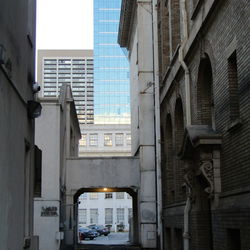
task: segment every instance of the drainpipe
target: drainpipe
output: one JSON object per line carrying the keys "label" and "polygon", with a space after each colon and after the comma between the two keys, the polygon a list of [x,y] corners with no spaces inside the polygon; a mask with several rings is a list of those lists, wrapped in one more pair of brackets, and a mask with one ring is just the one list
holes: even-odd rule
{"label": "drainpipe", "polygon": [[[191,105],[190,84],[190,73],[189,69],[184,61],[183,54],[183,49],[186,42],[188,38],[188,24],[187,15],[186,4],[186,0],[181,0],[180,3],[181,12],[183,19],[183,30],[184,38],[181,46],[179,50],[179,60],[183,69],[185,73],[185,90],[186,110],[186,120],[187,126],[192,124],[191,123]],[[184,225],[183,240],[184,250],[188,250],[190,249],[189,240],[190,242],[189,221],[189,214],[191,210],[191,209],[191,208],[190,187],[188,191],[188,196],[186,202],[186,204],[184,210]]]}
{"label": "drainpipe", "polygon": [[183,49],[186,42],[188,38],[188,26],[187,17],[186,4],[186,0],[181,0],[180,4],[182,4],[180,6],[183,19],[183,28],[184,38],[181,46],[179,50],[179,60],[184,70],[185,74],[185,87],[186,97],[185,95],[186,103],[186,119],[187,125],[191,125],[191,115],[190,90],[190,72],[185,62],[184,63],[183,53]]}
{"label": "drainpipe", "polygon": [[161,146],[160,123],[160,93],[159,80],[158,49],[158,35],[157,12],[157,0],[152,0],[152,25],[153,57],[153,67],[154,75],[153,73],[154,81],[154,106],[155,112],[154,110],[155,116],[155,142],[156,150],[155,154],[156,174],[156,178],[157,212],[157,229],[158,249],[163,250],[163,240],[162,209],[162,187],[161,182],[162,184],[161,169]]}

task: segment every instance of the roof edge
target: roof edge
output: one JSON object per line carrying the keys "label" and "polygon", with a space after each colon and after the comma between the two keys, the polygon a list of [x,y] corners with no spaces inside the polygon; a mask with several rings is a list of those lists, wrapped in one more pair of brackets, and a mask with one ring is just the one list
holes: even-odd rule
{"label": "roof edge", "polygon": [[133,20],[132,16],[133,18],[134,7],[136,3],[136,1],[134,0],[122,0],[120,18],[119,28],[118,37],[118,43],[119,43],[121,47],[126,47],[127,49],[129,45],[128,42],[131,31],[131,24]]}

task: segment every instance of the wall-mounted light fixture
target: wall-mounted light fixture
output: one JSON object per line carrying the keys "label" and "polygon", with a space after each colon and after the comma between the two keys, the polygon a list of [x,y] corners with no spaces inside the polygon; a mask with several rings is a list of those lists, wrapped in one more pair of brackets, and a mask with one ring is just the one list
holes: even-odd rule
{"label": "wall-mounted light fixture", "polygon": [[41,114],[42,107],[40,103],[35,101],[28,101],[27,104],[28,117],[32,119],[39,117]]}

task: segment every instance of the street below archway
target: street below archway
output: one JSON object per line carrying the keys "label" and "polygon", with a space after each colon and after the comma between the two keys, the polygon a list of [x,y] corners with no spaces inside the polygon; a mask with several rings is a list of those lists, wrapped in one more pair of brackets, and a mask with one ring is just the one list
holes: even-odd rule
{"label": "street below archway", "polygon": [[87,245],[97,245],[95,244],[102,245],[129,245],[129,241],[128,234],[127,232],[116,232],[118,233],[112,232],[114,233],[110,233],[108,236],[104,236],[104,235],[98,237],[93,240],[89,240],[87,239],[80,242],[80,244]]}

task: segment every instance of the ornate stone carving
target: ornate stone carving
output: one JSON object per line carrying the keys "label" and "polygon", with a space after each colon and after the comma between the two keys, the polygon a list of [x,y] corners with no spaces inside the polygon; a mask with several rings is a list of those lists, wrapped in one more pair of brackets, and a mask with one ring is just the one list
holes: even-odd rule
{"label": "ornate stone carving", "polygon": [[204,189],[205,192],[209,194],[209,198],[212,198],[214,194],[214,180],[213,165],[211,161],[202,161],[199,170],[200,170],[202,175],[204,176],[207,181],[209,186]]}

